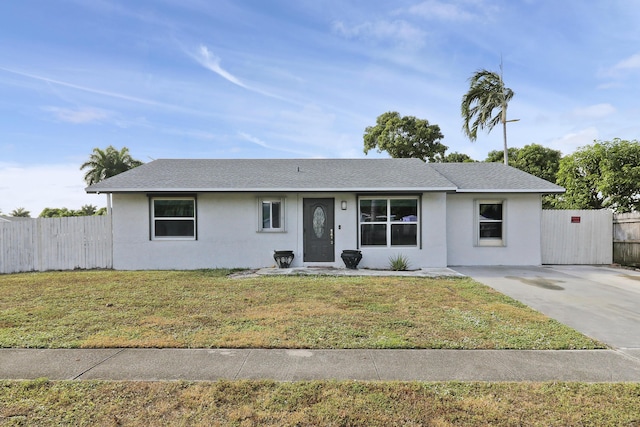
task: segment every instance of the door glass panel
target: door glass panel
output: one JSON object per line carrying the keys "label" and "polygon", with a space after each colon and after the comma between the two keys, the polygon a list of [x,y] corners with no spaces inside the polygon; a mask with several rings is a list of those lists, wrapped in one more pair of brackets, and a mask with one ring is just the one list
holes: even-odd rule
{"label": "door glass panel", "polygon": [[321,238],[325,235],[326,215],[324,210],[322,206],[318,206],[314,209],[313,216],[313,223],[312,221],[314,233],[317,238]]}

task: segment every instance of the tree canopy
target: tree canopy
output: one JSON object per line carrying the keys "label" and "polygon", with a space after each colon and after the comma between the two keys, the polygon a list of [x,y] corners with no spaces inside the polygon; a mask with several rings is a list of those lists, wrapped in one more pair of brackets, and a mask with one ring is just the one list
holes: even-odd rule
{"label": "tree canopy", "polygon": [[503,123],[504,155],[504,163],[508,164],[507,138],[506,129],[508,104],[514,95],[513,91],[504,85],[501,73],[481,69],[475,72],[469,79],[469,89],[462,98],[461,107],[461,113],[463,120],[463,132],[472,142],[476,140],[478,131],[486,128],[489,133],[498,123]]}
{"label": "tree canopy", "polygon": [[375,148],[378,152],[387,151],[392,158],[418,158],[424,161],[440,161],[448,147],[439,142],[444,137],[438,125],[430,125],[428,121],[411,116],[402,116],[397,112],[387,112],[377,117],[376,125],[367,127],[364,134],[364,154]]}
{"label": "tree canopy", "polygon": [[38,217],[43,218],[73,217],[81,216],[106,215],[106,208],[104,207],[99,209],[93,205],[83,205],[79,210],[75,210],[69,209],[65,207],[61,208],[44,208]]}
{"label": "tree canopy", "polygon": [[442,162],[447,163],[461,163],[474,162],[476,161],[469,156],[469,155],[462,153],[457,152],[453,152],[448,154],[442,158]]}
{"label": "tree canopy", "polygon": [[[561,152],[538,144],[530,144],[520,148],[512,147],[508,148],[508,164],[533,175],[553,183],[556,182],[561,157]],[[489,152],[486,161],[489,162],[499,162],[503,161],[503,152],[496,150]]]}
{"label": "tree canopy", "polygon": [[29,218],[30,216],[30,211],[28,211],[24,208],[23,207],[19,207],[10,212],[10,214],[9,215],[13,217],[20,217]]}
{"label": "tree canopy", "polygon": [[89,160],[81,165],[80,170],[88,169],[84,176],[85,182],[89,185],[97,183],[105,179],[116,175],[143,164],[143,162],[132,158],[127,147],[118,150],[112,146],[108,146],[104,151],[99,148],[94,148]]}
{"label": "tree canopy", "polygon": [[635,211],[640,211],[640,143],[635,140],[630,141],[617,138],[611,141],[596,141],[591,145],[581,147],[572,154],[564,157],[560,162],[557,183],[566,188],[567,192],[558,197],[556,207],[568,209],[594,209],[609,208],[619,213]]}

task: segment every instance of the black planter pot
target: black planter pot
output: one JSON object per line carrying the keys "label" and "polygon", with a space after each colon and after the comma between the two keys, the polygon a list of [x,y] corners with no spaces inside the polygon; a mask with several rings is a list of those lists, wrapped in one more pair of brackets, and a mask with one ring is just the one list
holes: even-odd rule
{"label": "black planter pot", "polygon": [[276,263],[279,268],[289,268],[294,258],[294,253],[290,250],[281,250],[279,251],[275,250],[273,256]]}
{"label": "black planter pot", "polygon": [[358,250],[343,250],[341,257],[347,269],[356,269],[359,263],[362,258],[362,253]]}

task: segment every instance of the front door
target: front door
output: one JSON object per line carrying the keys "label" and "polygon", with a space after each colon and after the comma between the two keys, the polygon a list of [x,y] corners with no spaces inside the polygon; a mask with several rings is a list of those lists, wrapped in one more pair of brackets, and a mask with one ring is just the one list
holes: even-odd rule
{"label": "front door", "polygon": [[304,262],[335,262],[334,243],[334,199],[330,198],[316,199],[309,199],[305,198],[303,201],[303,223],[304,229],[303,236]]}

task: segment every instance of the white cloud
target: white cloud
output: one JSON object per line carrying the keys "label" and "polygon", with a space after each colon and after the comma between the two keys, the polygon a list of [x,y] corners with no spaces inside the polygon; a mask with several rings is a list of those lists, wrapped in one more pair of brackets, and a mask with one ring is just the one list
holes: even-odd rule
{"label": "white cloud", "polygon": [[197,55],[193,55],[194,59],[204,67],[209,70],[219,75],[230,82],[245,89],[249,89],[249,87],[232,74],[225,70],[220,66],[220,58],[210,53],[209,49],[205,45],[200,45]]}
{"label": "white cloud", "polygon": [[619,62],[611,68],[615,71],[622,70],[631,70],[640,69],[640,53],[631,56]]}
{"label": "white cloud", "polygon": [[473,14],[456,4],[442,2],[435,0],[428,0],[413,6],[408,9],[409,13],[425,18],[431,19],[453,21],[464,21],[471,20],[474,16]]}
{"label": "white cloud", "polygon": [[571,117],[577,119],[592,120],[601,119],[611,115],[616,112],[616,108],[608,103],[600,103],[602,104],[591,105],[591,106],[574,109],[571,113]]}
{"label": "white cloud", "polygon": [[57,208],[66,207],[70,209],[77,209],[86,204],[90,204],[101,207],[106,205],[104,196],[89,195],[85,193],[84,188],[83,173],[76,164],[31,165],[27,166],[4,164],[0,164],[0,210],[6,214],[17,208],[23,207],[30,212],[32,217],[37,217],[45,207]]}
{"label": "white cloud", "polygon": [[372,22],[368,21],[361,24],[350,26],[341,21],[335,21],[332,25],[332,31],[342,37],[367,40],[382,41],[392,40],[397,44],[403,47],[417,48],[423,45],[423,41],[425,36],[425,32],[409,23],[403,20],[396,20],[392,21],[382,20]]}
{"label": "white cloud", "polygon": [[559,150],[564,154],[569,154],[573,152],[578,148],[587,145],[592,144],[594,140],[599,139],[599,133],[597,128],[593,127],[589,127],[578,131],[569,133],[557,139],[550,141],[549,146],[552,148]]}
{"label": "white cloud", "polygon": [[43,111],[51,112],[58,120],[76,124],[81,124],[95,122],[100,122],[110,117],[112,115],[107,111],[95,108],[86,108],[70,109],[58,107],[43,107]]}

